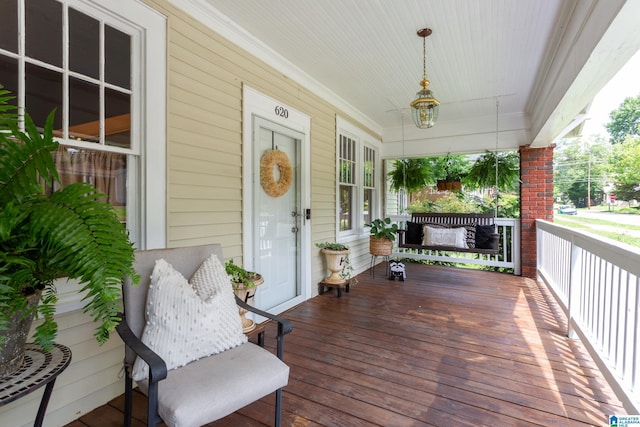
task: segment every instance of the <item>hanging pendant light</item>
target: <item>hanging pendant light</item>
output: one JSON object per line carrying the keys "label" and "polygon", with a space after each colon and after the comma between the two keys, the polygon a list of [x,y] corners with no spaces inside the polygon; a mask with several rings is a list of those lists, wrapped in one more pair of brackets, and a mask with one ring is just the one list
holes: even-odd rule
{"label": "hanging pendant light", "polygon": [[416,93],[416,97],[410,104],[415,125],[420,129],[430,128],[435,124],[438,115],[440,102],[434,97],[432,91],[427,87],[431,82],[427,79],[426,66],[426,37],[432,34],[431,28],[425,28],[418,31],[417,35],[423,38],[423,76],[420,84],[422,89]]}

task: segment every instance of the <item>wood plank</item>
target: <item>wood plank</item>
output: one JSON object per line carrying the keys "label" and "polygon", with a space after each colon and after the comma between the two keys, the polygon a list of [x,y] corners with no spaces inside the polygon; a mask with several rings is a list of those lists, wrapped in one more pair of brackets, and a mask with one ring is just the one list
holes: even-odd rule
{"label": "wood plank", "polygon": [[[294,331],[285,338],[285,361],[291,368],[289,383],[283,394],[283,426],[466,426],[489,425],[511,426],[552,425],[572,426],[605,425],[609,414],[625,415],[624,410],[580,342],[568,339],[564,334],[566,321],[546,290],[534,281],[505,274],[414,264],[408,264],[406,282],[389,281],[379,273],[375,278],[366,272],[358,276],[359,283],[338,300],[334,290],[301,304],[284,315],[294,323]],[[274,396],[270,395],[208,426],[256,426],[273,425]],[[68,427],[101,426],[100,420],[113,419],[105,411],[121,414],[123,403],[122,396],[101,408],[100,416],[88,414]],[[265,325],[266,348],[275,349],[275,325]],[[137,392],[136,418],[144,422],[144,396]]]}

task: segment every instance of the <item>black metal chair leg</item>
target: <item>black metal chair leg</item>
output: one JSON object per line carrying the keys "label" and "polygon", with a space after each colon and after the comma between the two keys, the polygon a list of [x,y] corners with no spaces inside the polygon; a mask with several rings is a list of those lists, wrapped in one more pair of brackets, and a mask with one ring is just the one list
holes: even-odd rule
{"label": "black metal chair leg", "polygon": [[132,407],[133,393],[132,386],[133,386],[131,377],[130,377],[128,368],[125,368],[125,395],[124,418],[124,427],[131,427],[132,419]]}
{"label": "black metal chair leg", "polygon": [[280,427],[281,418],[281,414],[282,392],[282,388],[281,388],[277,390],[276,391],[276,395],[275,414],[275,418],[274,427]]}

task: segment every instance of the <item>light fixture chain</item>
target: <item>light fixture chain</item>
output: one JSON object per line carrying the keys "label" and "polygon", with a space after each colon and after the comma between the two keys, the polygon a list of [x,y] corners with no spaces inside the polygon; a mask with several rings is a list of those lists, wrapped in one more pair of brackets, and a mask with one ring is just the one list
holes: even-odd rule
{"label": "light fixture chain", "polygon": [[423,79],[425,79],[425,81],[427,77],[426,70],[426,37],[423,37]]}

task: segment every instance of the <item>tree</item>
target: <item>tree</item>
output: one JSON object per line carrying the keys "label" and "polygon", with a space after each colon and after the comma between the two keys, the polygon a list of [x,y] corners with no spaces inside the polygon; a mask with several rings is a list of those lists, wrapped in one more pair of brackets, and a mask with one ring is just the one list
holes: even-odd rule
{"label": "tree", "polygon": [[579,207],[588,206],[590,197],[592,202],[598,203],[601,199],[603,187],[607,182],[608,158],[612,146],[601,138],[592,143],[588,143],[580,139],[576,140],[565,140],[556,149],[554,155],[554,197],[559,198],[564,202],[570,201]]}
{"label": "tree", "polygon": [[605,125],[606,128],[610,136],[610,142],[613,144],[617,144],[623,142],[628,135],[635,136],[640,136],[640,95],[634,98],[628,96],[619,107],[609,114],[611,121]]}
{"label": "tree", "polygon": [[621,200],[640,199],[640,137],[628,137],[623,142],[614,146],[610,164],[610,170],[614,178],[616,195]]}

